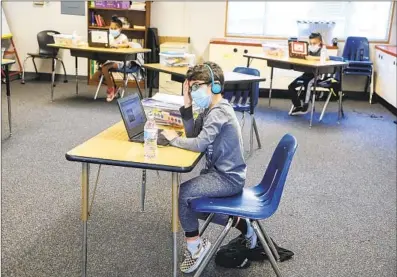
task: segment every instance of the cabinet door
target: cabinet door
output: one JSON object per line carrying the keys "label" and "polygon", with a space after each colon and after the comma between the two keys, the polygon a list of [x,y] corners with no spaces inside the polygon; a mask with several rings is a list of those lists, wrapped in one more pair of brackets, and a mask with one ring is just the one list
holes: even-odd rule
{"label": "cabinet door", "polygon": [[383,66],[383,62],[382,60],[383,56],[381,51],[380,50],[376,50],[376,56],[374,68],[375,72],[374,71],[375,85],[375,92],[380,96],[383,98],[382,83],[383,74],[381,72]]}
{"label": "cabinet door", "polygon": [[383,64],[384,64],[382,72],[383,75],[384,73],[384,78],[382,82],[383,87],[382,89],[384,92],[384,97],[386,101],[395,107],[396,107],[396,57],[393,56],[388,54],[384,54]]}

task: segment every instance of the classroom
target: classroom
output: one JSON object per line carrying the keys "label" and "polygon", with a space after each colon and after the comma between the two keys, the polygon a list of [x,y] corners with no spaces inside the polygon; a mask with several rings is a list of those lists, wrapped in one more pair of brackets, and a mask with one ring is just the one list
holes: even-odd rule
{"label": "classroom", "polygon": [[1,277],[179,277],[183,276],[206,277],[391,277],[397,275],[397,187],[397,3],[393,1],[243,1],[227,0],[205,1],[7,1],[2,1],[1,126],[1,206]]}

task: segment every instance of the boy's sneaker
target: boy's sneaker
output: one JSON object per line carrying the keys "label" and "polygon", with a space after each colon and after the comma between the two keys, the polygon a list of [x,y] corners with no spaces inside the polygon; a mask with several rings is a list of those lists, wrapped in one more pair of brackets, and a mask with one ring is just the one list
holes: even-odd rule
{"label": "boy's sneaker", "polygon": [[182,262],[180,266],[180,270],[185,273],[190,273],[196,270],[200,264],[207,254],[211,246],[211,243],[206,238],[202,238],[202,241],[197,250],[196,253],[192,254],[191,253],[187,248],[185,251],[185,255],[184,253],[185,258],[183,262]]}
{"label": "boy's sneaker", "polygon": [[304,104],[303,106],[298,107],[294,107],[294,108],[291,113],[292,116],[297,115],[302,115],[308,113],[308,109],[309,105],[308,104]]}

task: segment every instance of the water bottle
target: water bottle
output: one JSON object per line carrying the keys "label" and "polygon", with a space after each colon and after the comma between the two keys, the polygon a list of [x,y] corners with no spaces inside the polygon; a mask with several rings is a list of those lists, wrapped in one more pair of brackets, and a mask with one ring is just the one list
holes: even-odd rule
{"label": "water bottle", "polygon": [[320,55],[320,61],[321,63],[325,63],[326,62],[327,54],[327,50],[325,45],[324,45],[321,50]]}
{"label": "water bottle", "polygon": [[149,112],[147,122],[145,123],[144,130],[144,155],[145,159],[152,159],[156,158],[157,154],[157,146],[158,128],[155,121],[154,116],[151,112],[150,114]]}

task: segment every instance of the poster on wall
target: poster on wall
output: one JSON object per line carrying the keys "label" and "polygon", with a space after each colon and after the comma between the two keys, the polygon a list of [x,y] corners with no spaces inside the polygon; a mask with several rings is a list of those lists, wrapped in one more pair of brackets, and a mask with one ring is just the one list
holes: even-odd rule
{"label": "poster on wall", "polygon": [[61,1],[61,14],[70,15],[85,16],[85,1]]}

